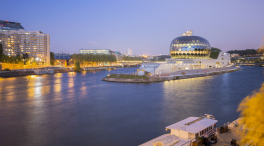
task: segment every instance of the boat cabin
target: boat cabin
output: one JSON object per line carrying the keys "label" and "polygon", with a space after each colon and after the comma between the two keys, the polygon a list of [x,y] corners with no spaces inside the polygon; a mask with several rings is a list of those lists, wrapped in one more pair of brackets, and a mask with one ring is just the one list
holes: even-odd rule
{"label": "boat cabin", "polygon": [[203,117],[190,117],[183,120],[171,125],[166,127],[166,130],[170,129],[171,131],[171,135],[174,135],[181,138],[192,139],[207,135],[214,132],[214,129],[218,121],[216,120],[210,119]]}

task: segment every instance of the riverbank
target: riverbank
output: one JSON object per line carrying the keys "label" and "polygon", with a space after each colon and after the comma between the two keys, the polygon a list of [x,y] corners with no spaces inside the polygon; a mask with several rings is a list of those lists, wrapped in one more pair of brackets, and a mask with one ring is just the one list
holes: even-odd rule
{"label": "riverbank", "polygon": [[114,82],[118,82],[137,83],[147,83],[158,82],[162,82],[166,81],[184,79],[191,78],[208,76],[220,74],[232,72],[242,69],[239,67],[225,67],[227,68],[209,69],[191,70],[185,71],[184,69],[184,73],[183,75],[183,71],[179,71],[172,73],[169,74],[165,76],[166,75],[156,76],[149,76],[145,78],[125,78],[119,77],[121,78],[114,77],[116,78],[111,77],[111,76],[103,78],[102,81]]}
{"label": "riverbank", "polygon": [[[72,68],[60,67],[45,67],[47,68],[30,69],[13,70],[11,71],[0,71],[0,77],[15,77],[20,76],[37,75],[48,74],[61,73],[74,72]],[[117,68],[121,68],[121,66],[105,66],[101,67],[84,67],[80,70],[83,71],[87,71],[102,70],[113,69]]]}
{"label": "riverbank", "polygon": [[104,66],[102,67],[83,67],[82,66],[83,70],[87,71],[96,70],[102,70],[111,69],[118,68],[122,68],[122,66]]}

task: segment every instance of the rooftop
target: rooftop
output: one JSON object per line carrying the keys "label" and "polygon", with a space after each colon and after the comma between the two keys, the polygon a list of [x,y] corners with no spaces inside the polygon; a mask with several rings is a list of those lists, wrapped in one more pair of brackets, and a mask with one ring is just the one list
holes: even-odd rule
{"label": "rooftop", "polygon": [[176,129],[185,131],[191,133],[198,133],[208,127],[218,122],[217,120],[207,119],[208,118],[194,117],[191,117],[187,118],[183,120],[171,125],[166,127],[166,129]]}
{"label": "rooftop", "polygon": [[[144,143],[138,146],[153,146],[153,142],[154,143],[170,135],[171,134],[165,134],[163,135],[162,135],[149,141]],[[181,146],[185,144],[191,140],[187,139],[181,138],[179,136],[179,142],[178,142],[175,144],[171,146]]]}
{"label": "rooftop", "polygon": [[15,30],[24,29],[21,25],[20,23],[7,21],[0,20],[0,29],[3,30]]}

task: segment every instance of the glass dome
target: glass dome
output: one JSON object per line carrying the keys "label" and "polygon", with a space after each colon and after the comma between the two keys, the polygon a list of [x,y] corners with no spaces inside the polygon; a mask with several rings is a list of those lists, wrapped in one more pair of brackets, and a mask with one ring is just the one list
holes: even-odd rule
{"label": "glass dome", "polygon": [[170,54],[173,59],[180,59],[184,58],[187,59],[204,58],[208,58],[211,52],[211,47],[208,41],[205,39],[201,37],[197,36],[182,36],[178,37],[173,40],[172,41],[170,47]]}

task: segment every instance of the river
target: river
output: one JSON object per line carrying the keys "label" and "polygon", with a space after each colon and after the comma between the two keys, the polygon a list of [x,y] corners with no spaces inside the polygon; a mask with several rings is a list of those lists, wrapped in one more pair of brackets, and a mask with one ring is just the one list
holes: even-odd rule
{"label": "river", "polygon": [[[165,133],[165,127],[191,116],[200,116],[204,114],[213,114],[218,121],[218,125],[238,118],[237,108],[240,101],[255,90],[261,87],[264,77],[263,73],[264,68],[252,67],[242,67],[242,70],[219,75],[188,79],[170,81],[155,83],[125,83],[105,82],[100,80],[109,73],[107,70],[77,73],[60,73],[49,75],[43,75],[39,76],[35,75],[22,77],[0,78],[0,145],[16,145],[20,146],[36,145],[41,146],[52,145],[57,146],[62,145],[95,146],[133,146],[141,144]],[[122,68],[109,71],[112,73],[133,72],[135,68]]]}

